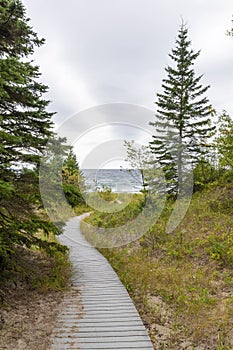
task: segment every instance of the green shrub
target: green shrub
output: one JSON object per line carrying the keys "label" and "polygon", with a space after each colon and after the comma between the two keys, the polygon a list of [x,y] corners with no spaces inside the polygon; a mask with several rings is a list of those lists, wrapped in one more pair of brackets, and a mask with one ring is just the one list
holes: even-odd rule
{"label": "green shrub", "polygon": [[230,231],[232,232],[222,234],[221,236],[213,235],[212,234],[209,238],[209,242],[210,246],[209,249],[209,253],[212,259],[220,262],[225,265],[229,265],[233,263],[233,231]]}

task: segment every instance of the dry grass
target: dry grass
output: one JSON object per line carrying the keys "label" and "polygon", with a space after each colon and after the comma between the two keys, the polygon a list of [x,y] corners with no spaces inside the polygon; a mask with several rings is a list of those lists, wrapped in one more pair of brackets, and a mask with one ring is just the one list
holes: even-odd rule
{"label": "dry grass", "polygon": [[[202,192],[194,195],[186,216],[178,228],[171,234],[165,233],[166,222],[171,212],[173,204],[168,202],[162,215],[153,228],[141,240],[126,247],[102,250],[103,254],[107,257],[132,296],[142,316],[146,321],[156,349],[185,349],[185,344],[193,349],[229,350],[233,348],[232,336],[233,324],[233,234],[233,183],[220,187],[212,187]],[[95,214],[89,221],[93,224],[96,218]],[[106,226],[108,220],[101,218]],[[124,217],[129,217],[128,211]],[[114,219],[117,223],[117,213]],[[122,212],[119,216],[122,221]]]}

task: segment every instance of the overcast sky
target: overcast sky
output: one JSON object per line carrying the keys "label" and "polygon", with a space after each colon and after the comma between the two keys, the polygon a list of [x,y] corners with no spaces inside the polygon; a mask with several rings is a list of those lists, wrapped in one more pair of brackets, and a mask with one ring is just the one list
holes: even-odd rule
{"label": "overcast sky", "polygon": [[[201,83],[211,85],[208,94],[211,103],[218,112],[225,109],[233,116],[233,40],[225,35],[227,30],[231,27],[231,18],[233,11],[232,0],[125,0],[42,0],[36,1],[24,0],[28,15],[31,19],[31,23],[37,33],[46,39],[46,45],[36,50],[35,58],[42,71],[42,81],[50,87],[49,97],[52,101],[50,109],[57,112],[55,121],[58,125],[71,116],[88,108],[104,104],[119,102],[143,106],[155,112],[156,93],[160,91],[162,79],[166,77],[164,69],[167,64],[171,64],[168,54],[173,47],[182,18],[188,25],[190,38],[195,51],[201,49],[201,53],[196,62],[195,67],[197,74],[205,74]],[[150,120],[145,120],[146,125]]]}

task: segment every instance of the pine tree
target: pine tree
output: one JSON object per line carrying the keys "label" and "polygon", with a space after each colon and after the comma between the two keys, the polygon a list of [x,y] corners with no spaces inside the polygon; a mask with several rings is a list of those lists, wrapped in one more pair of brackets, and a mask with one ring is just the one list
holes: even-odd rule
{"label": "pine tree", "polygon": [[80,171],[76,156],[73,151],[74,150],[70,149],[69,153],[63,164],[62,170],[63,186],[64,192],[69,204],[73,207],[77,206],[80,204],[84,204],[84,200],[81,191],[84,190],[84,178],[82,172]]}
{"label": "pine tree", "polygon": [[[39,243],[34,234],[39,228],[47,232],[51,230],[57,232],[56,228],[45,218],[38,214],[41,203],[39,192],[37,169],[41,155],[52,132],[51,129],[52,125],[51,118],[52,114],[46,111],[49,102],[43,99],[43,95],[47,90],[47,86],[40,83],[38,79],[40,76],[39,67],[33,64],[29,57],[34,51],[35,47],[41,46],[45,41],[39,39],[37,35],[29,25],[29,20],[26,16],[25,9],[20,0],[0,0],[0,112],[0,222],[0,261],[11,252],[13,243],[30,245]],[[22,170],[27,167],[32,170]]]}
{"label": "pine tree", "polygon": [[70,217],[74,215],[73,208],[80,204],[84,204],[84,200],[81,192],[85,191],[84,179],[75,155],[71,146],[67,144],[66,138],[59,137],[55,134],[50,138],[43,156],[40,161],[40,192],[43,200],[43,204],[51,219],[59,226]]}
{"label": "pine tree", "polygon": [[25,14],[25,9],[20,1],[3,0],[0,4],[0,69],[1,73],[0,84],[0,126],[1,148],[0,162],[1,166],[9,168],[13,165],[32,163],[38,162],[40,153],[46,144],[48,138],[51,134],[51,118],[52,114],[46,111],[49,102],[42,98],[42,94],[46,92],[48,88],[37,80],[40,76],[39,67],[32,64],[28,57],[34,51],[34,47],[42,45],[44,41],[39,39],[28,24],[28,20]]}
{"label": "pine tree", "polygon": [[178,188],[178,184],[184,182],[185,170],[190,164],[190,160],[193,165],[202,158],[204,157],[206,150],[206,142],[209,132],[213,129],[210,124],[210,118],[212,114],[212,109],[208,99],[205,94],[210,86],[203,87],[200,82],[203,75],[196,77],[193,67],[194,62],[199,55],[201,51],[195,52],[190,48],[191,42],[188,38],[188,29],[183,23],[179,30],[178,37],[176,41],[176,45],[169,55],[175,64],[175,67],[169,66],[165,68],[167,76],[162,85],[163,93],[157,93],[157,106],[156,121],[149,123],[154,126],[156,131],[150,144],[150,147],[164,171],[167,181],[171,183],[168,186],[168,191],[175,192]]}

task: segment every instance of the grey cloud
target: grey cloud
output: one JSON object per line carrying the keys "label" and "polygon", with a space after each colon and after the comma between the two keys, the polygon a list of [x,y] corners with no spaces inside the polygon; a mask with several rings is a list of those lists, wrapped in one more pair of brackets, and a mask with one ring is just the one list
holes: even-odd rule
{"label": "grey cloud", "polygon": [[[182,0],[173,1],[169,0],[158,1],[152,0],[139,1],[131,0],[101,0],[97,1],[89,0],[71,0],[67,2],[51,0],[30,1],[24,0],[25,4],[36,30],[48,39],[46,46],[38,51],[36,58],[39,64],[43,54],[43,73],[47,76],[53,69],[54,59],[63,66],[67,66],[75,81],[79,75],[86,83],[90,99],[99,104],[117,101],[129,102],[154,108],[155,96],[161,86],[161,81],[164,76],[164,67],[169,63],[168,54],[174,43],[182,16],[188,23],[191,38],[195,50],[202,49],[200,59],[196,62],[197,70],[204,74],[208,84],[217,86],[230,86],[232,67],[230,63],[232,57],[225,57],[226,47],[226,42],[224,26],[230,25],[232,6],[230,1],[197,0],[193,2]],[[68,87],[59,85],[63,71],[58,71],[53,74],[49,80],[54,107],[58,110],[59,114],[75,113],[82,98],[81,91],[70,102],[65,97]],[[222,97],[213,97],[213,104],[219,104],[226,103],[226,108],[233,112],[231,101],[231,91],[221,92]],[[212,33],[220,33],[216,38],[211,36]],[[230,48],[232,44],[232,39],[228,38]],[[62,94],[65,100],[60,103]],[[223,57],[220,64],[219,57]],[[67,107],[66,103],[73,104]]]}

